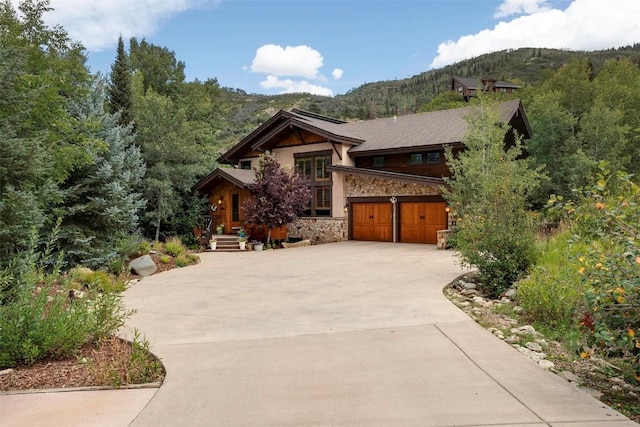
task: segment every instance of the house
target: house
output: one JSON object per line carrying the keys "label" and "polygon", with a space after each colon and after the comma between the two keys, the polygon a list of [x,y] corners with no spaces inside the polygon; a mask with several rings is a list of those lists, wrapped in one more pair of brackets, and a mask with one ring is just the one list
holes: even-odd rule
{"label": "house", "polygon": [[451,90],[462,94],[465,101],[468,101],[470,97],[476,96],[477,91],[500,93],[510,94],[520,88],[519,85],[512,83],[489,78],[481,78],[483,79],[460,77],[453,77],[451,80]]}
{"label": "house", "polygon": [[[462,141],[467,128],[467,116],[474,111],[471,107],[462,108],[363,121],[347,122],[300,110],[280,111],[220,157],[219,162],[232,167],[216,169],[197,184],[194,189],[209,196],[212,217],[215,223],[223,223],[227,233],[236,227],[245,226],[241,207],[254,180],[253,168],[257,166],[259,155],[268,150],[275,154],[281,164],[295,166],[312,189],[312,200],[305,216],[287,226],[288,237],[309,239],[314,243],[357,240],[423,243],[436,243],[436,231],[449,228],[448,210],[443,196],[444,178],[451,174],[445,162],[444,146],[452,146],[454,153],[464,149]],[[516,100],[500,104],[501,118],[526,139],[530,137],[530,129],[522,104]],[[513,135],[511,131],[505,137],[505,143],[513,142]]]}

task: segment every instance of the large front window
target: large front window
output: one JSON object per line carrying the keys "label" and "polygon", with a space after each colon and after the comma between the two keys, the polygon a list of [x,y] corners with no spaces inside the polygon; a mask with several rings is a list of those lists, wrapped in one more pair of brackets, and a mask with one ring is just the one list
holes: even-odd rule
{"label": "large front window", "polygon": [[331,164],[331,152],[323,152],[319,153],[305,153],[296,155],[295,160],[296,170],[305,181],[311,190],[312,198],[305,213],[306,216],[331,216],[331,190],[332,186],[331,177],[331,173],[328,168]]}

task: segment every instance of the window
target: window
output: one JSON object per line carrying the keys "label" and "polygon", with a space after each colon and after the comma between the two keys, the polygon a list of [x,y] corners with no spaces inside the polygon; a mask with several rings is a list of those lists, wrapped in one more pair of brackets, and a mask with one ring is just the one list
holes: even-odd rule
{"label": "window", "polygon": [[315,201],[314,199],[315,207],[315,216],[330,216],[331,202],[331,188],[327,186],[321,187],[316,187],[315,192]]}
{"label": "window", "polygon": [[249,161],[240,161],[240,169],[249,170],[253,169],[252,168],[250,159]]}
{"label": "window", "polygon": [[423,161],[423,154],[421,153],[414,153],[410,155],[409,162],[410,165],[421,164]]}
{"label": "window", "polygon": [[296,168],[297,172],[301,175],[302,179],[306,181],[310,181],[311,179],[312,161],[312,157],[307,157],[301,158],[296,159]]}
{"label": "window", "polygon": [[232,222],[239,222],[240,220],[240,211],[239,194],[232,194]]}
{"label": "window", "polygon": [[295,155],[295,160],[296,170],[307,183],[311,190],[312,199],[305,213],[306,216],[331,216],[331,190],[332,186],[331,175],[329,168],[331,164],[331,152],[320,152],[318,153],[306,153]]}
{"label": "window", "polygon": [[373,167],[384,167],[385,165],[385,157],[383,156],[375,156],[373,159]]}
{"label": "window", "polygon": [[439,164],[440,162],[440,152],[429,152],[427,153],[426,154],[426,160],[427,164]]}

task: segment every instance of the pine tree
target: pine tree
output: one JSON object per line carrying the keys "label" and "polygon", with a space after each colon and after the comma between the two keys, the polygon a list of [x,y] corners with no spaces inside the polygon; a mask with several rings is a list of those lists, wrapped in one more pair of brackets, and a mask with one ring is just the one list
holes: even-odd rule
{"label": "pine tree", "polygon": [[133,120],[131,111],[132,101],[131,74],[128,55],[125,51],[122,36],[120,36],[118,42],[116,61],[112,64],[109,88],[108,88],[110,112],[113,114],[120,112],[119,123],[124,126],[129,125]]}

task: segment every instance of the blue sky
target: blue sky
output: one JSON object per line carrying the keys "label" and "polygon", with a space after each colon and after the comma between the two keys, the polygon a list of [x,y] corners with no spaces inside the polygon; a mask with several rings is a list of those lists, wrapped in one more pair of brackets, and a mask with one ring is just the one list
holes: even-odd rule
{"label": "blue sky", "polygon": [[616,47],[640,42],[640,26],[636,23],[640,12],[640,0],[285,0],[51,0],[52,10],[45,19],[49,25],[62,24],[74,40],[81,41],[88,51],[88,64],[93,72],[108,73],[114,58],[118,35],[122,34],[126,41],[133,36],[173,50],[178,58],[186,63],[187,80],[217,78],[221,86],[239,88],[251,93],[273,94],[302,91],[331,96],[344,93],[367,82],[400,79],[491,51],[528,46],[586,50]]}

